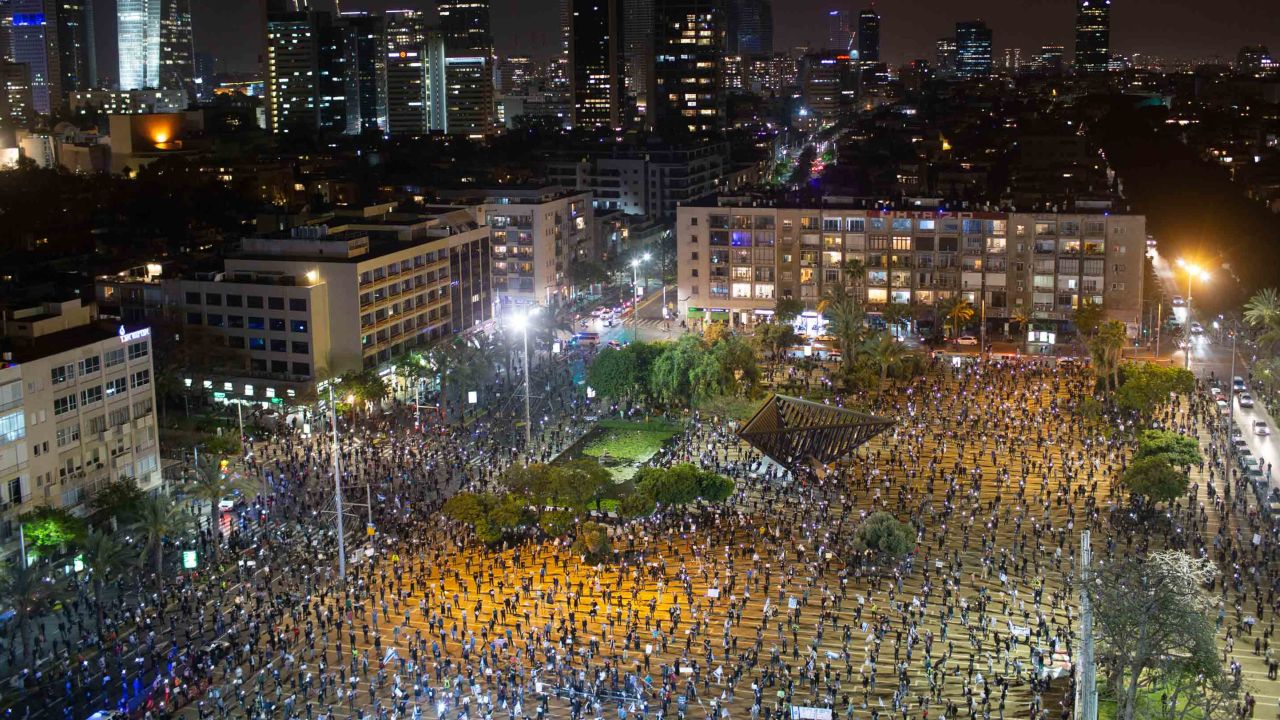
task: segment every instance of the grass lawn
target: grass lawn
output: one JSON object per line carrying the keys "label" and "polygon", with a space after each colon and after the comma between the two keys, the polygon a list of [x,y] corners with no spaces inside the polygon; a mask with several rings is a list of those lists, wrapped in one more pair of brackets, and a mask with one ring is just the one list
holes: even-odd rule
{"label": "grass lawn", "polygon": [[676,430],[607,429],[605,433],[589,442],[582,450],[583,455],[598,458],[604,455],[627,462],[638,463],[646,461],[660,450],[667,441],[676,435]]}
{"label": "grass lawn", "polygon": [[[1149,715],[1155,715],[1160,706],[1161,689],[1157,688],[1140,688],[1137,697],[1137,716],[1142,717]],[[1116,720],[1117,705],[1114,700],[1100,694],[1098,701],[1098,720]],[[1197,720],[1203,717],[1203,713],[1194,708],[1187,716],[1192,719]],[[1187,703],[1187,697],[1180,702],[1180,707],[1185,707]]]}

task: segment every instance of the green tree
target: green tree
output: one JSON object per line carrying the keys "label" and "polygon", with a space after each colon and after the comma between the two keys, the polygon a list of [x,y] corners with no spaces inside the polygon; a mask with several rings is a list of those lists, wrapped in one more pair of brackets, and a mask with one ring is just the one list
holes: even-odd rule
{"label": "green tree", "polygon": [[479,495],[469,492],[459,492],[448,499],[442,507],[442,513],[447,517],[461,523],[474,526],[484,518],[487,512],[484,503]]}
{"label": "green tree", "polygon": [[637,353],[626,351],[630,346],[618,349],[607,347],[600,351],[592,362],[587,377],[588,384],[602,396],[615,399],[626,397],[635,391],[641,384],[642,379],[637,366]]}
{"label": "green tree", "polygon": [[1133,460],[1121,476],[1121,483],[1131,492],[1146,499],[1150,504],[1173,501],[1186,493],[1189,482],[1187,474],[1175,467],[1161,455]]}
{"label": "green tree", "polygon": [[573,550],[583,555],[589,560],[597,562],[604,559],[612,553],[612,545],[607,526],[600,523],[588,521],[579,524],[579,528],[573,546]]}
{"label": "green tree", "polygon": [[1099,329],[1105,318],[1105,311],[1103,305],[1089,301],[1082,301],[1072,314],[1072,320],[1077,329],[1086,339],[1092,337]]}
{"label": "green tree", "polygon": [[162,588],[164,584],[164,544],[166,540],[174,540],[184,535],[189,528],[190,518],[183,509],[177,506],[166,495],[146,496],[141,504],[132,524],[144,536],[146,549],[153,557],[157,588]]}
{"label": "green tree", "polygon": [[194,476],[185,489],[194,498],[202,502],[208,503],[208,528],[212,533],[218,525],[220,511],[217,505],[222,497],[239,492],[247,496],[259,489],[256,484],[235,474],[223,474],[217,462],[207,461],[196,466]]}
{"label": "green tree", "polygon": [[627,518],[635,518],[644,517],[652,514],[656,508],[656,502],[651,494],[647,490],[636,489],[622,497],[619,503],[618,511],[621,516]]}
{"label": "green tree", "polygon": [[699,496],[702,500],[714,503],[726,500],[733,495],[735,487],[733,480],[720,474],[708,471],[700,471],[697,478]]}
{"label": "green tree", "polygon": [[666,344],[660,355],[654,360],[650,377],[650,391],[655,399],[666,405],[687,407],[691,402],[693,394],[690,382],[691,372],[707,349],[702,340],[694,335],[683,335],[675,344]]}
{"label": "green tree", "polygon": [[780,324],[790,325],[804,311],[805,307],[803,302],[793,297],[783,297],[778,299],[775,304],[774,321]]}
{"label": "green tree", "polygon": [[1265,288],[1255,293],[1244,306],[1243,317],[1246,323],[1259,331],[1259,345],[1270,348],[1280,340],[1280,295],[1275,288]]}
{"label": "green tree", "polygon": [[890,370],[896,367],[910,355],[910,351],[897,340],[885,333],[882,333],[863,342],[862,350],[868,358],[879,370],[879,383],[877,394],[882,394]]}
{"label": "green tree", "polygon": [[783,352],[788,348],[799,343],[801,339],[791,324],[774,321],[757,325],[754,332],[753,338],[760,349],[768,354],[775,361],[781,358]]}
{"label": "green tree", "polygon": [[939,306],[939,312],[945,320],[945,327],[949,329],[949,337],[958,337],[965,323],[969,322],[974,316],[973,306],[961,295],[956,294],[944,299]]}
{"label": "green tree", "polygon": [[105,607],[102,590],[106,582],[117,577],[127,566],[133,558],[132,552],[108,533],[92,530],[79,542],[80,550],[84,564],[89,573],[89,578],[97,614],[97,631],[100,637],[103,631],[103,622]]}
{"label": "green tree", "polygon": [[917,534],[912,524],[898,521],[892,514],[882,511],[877,511],[868,516],[858,527],[856,531],[854,547],[877,563],[889,561],[897,562],[907,555],[915,545]]}
{"label": "green tree", "polygon": [[1024,334],[1031,320],[1031,315],[1025,307],[1021,306],[1016,306],[1011,310],[1009,319],[1010,325],[1018,327],[1019,337]]}
{"label": "green tree", "polygon": [[49,555],[62,546],[76,542],[83,537],[87,529],[85,521],[62,508],[41,506],[18,516],[29,549],[33,549],[41,555]]}
{"label": "green tree", "polygon": [[1163,459],[1176,467],[1187,467],[1199,464],[1203,460],[1197,440],[1173,431],[1161,430],[1143,430],[1138,439],[1138,448],[1133,459],[1138,460],[1155,457]]}
{"label": "green tree", "polygon": [[913,316],[912,308],[909,304],[896,302],[889,302],[881,311],[881,317],[887,326],[889,333],[894,337],[902,337],[900,332],[903,328]]}
{"label": "green tree", "polygon": [[1186,369],[1164,366],[1153,363],[1129,363],[1122,368],[1122,382],[1114,395],[1117,405],[1122,409],[1145,417],[1150,415],[1159,406],[1169,401],[1171,394],[1190,394],[1194,389],[1196,378]]}
{"label": "green tree", "polygon": [[1117,321],[1108,321],[1096,327],[1096,331],[1089,336],[1088,345],[1095,372],[1104,389],[1109,390],[1119,387],[1119,372],[1122,349],[1127,341],[1127,331],[1124,323]]}
{"label": "green tree", "polygon": [[8,568],[0,577],[0,604],[13,610],[13,620],[17,627],[21,638],[24,661],[28,670],[34,672],[36,667],[32,625],[35,618],[50,608],[53,604],[71,595],[67,588],[46,578],[41,568],[21,562]]}
{"label": "green tree", "polygon": [[90,499],[90,509],[95,520],[109,520],[119,523],[133,516],[141,505],[145,495],[138,486],[135,478],[122,476],[118,480],[110,481],[100,488]]}

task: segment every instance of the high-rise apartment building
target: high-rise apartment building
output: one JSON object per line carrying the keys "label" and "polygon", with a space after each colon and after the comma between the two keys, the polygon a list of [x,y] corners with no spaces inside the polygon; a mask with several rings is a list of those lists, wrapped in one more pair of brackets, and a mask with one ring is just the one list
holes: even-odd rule
{"label": "high-rise apartment building", "polygon": [[858,19],[858,26],[856,42],[859,62],[864,63],[880,63],[880,33],[881,17],[873,7],[860,11]]}
{"label": "high-rise apartment building", "polygon": [[1087,74],[1107,72],[1110,61],[1110,10],[1111,0],[1078,0],[1077,15],[1075,26],[1075,56],[1074,65],[1077,73]]}
{"label": "high-rise apartment building", "polygon": [[726,30],[724,0],[654,0],[655,34],[655,54],[652,102],[654,111],[652,125],[662,133],[703,132],[713,131],[723,127],[725,114],[724,71],[724,41]]}
{"label": "high-rise apartment building", "polygon": [[506,187],[486,191],[479,209],[481,222],[489,227],[492,239],[494,296],[500,313],[514,307],[527,307],[533,305],[556,305],[569,299],[568,266],[574,258],[594,245],[595,224],[591,193],[571,190],[555,186],[540,187]]}
{"label": "high-rise apartment building", "polygon": [[625,91],[625,73],[623,0],[571,0],[572,13],[569,52],[572,104],[572,124],[576,127],[592,128],[596,127],[621,128],[626,114],[624,110]]}
{"label": "high-rise apartment building", "polygon": [[827,50],[842,52],[848,52],[852,47],[855,34],[851,14],[844,10],[830,10],[828,14]]}
{"label": "high-rise apartment building", "polygon": [[275,133],[341,131],[346,128],[346,60],[342,32],[334,25],[331,14],[321,12],[287,12],[270,14],[267,25],[265,102],[268,127]]}
{"label": "high-rise apartment building", "polygon": [[195,69],[192,22],[190,7],[190,0],[161,0],[162,12],[160,23],[160,80],[159,89],[185,89],[189,97],[195,97]]}
{"label": "high-rise apartment building", "polygon": [[992,69],[992,32],[984,21],[978,20],[957,23],[955,40],[956,46],[956,75],[962,78],[978,78],[990,76]]}
{"label": "high-rise apartment building", "polygon": [[6,311],[0,372],[0,552],[7,555],[18,551],[19,516],[43,506],[58,508],[82,516],[92,495],[108,483],[131,477],[144,492],[158,489],[161,479],[158,432],[155,417],[155,377],[150,328],[101,323],[92,306],[84,306],[79,299]]}
{"label": "high-rise apartment building", "polygon": [[[811,313],[831,288],[840,284],[858,293],[873,313],[889,302],[910,305],[917,320],[938,322],[937,304],[958,294],[982,309],[993,330],[1000,328],[1019,307],[1032,316],[1032,325],[1058,330],[1070,323],[1073,311],[1086,301],[1103,306],[1109,319],[1124,321],[1134,336],[1141,322],[1145,220],[1144,216],[1086,212],[1060,213],[889,211],[824,203],[821,208],[793,206],[769,197],[707,197],[679,207],[676,228],[680,317],[692,321],[719,320],[746,325],[772,314],[778,298],[800,299]],[[846,263],[852,259],[860,262],[859,276],[851,276]]]}
{"label": "high-rise apartment building", "polygon": [[341,17],[340,24],[343,40],[345,80],[345,133],[354,135],[366,133],[386,133],[388,129],[387,44],[385,21],[383,16],[364,13],[346,13]]}

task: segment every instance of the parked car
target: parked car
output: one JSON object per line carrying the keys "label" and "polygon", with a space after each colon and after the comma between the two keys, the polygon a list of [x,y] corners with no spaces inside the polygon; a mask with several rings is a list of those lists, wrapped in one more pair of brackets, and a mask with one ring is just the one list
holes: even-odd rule
{"label": "parked car", "polygon": [[966,346],[974,346],[978,345],[978,339],[972,336],[964,335],[956,339],[957,345]]}
{"label": "parked car", "polygon": [[1255,420],[1253,423],[1253,430],[1256,435],[1263,436],[1269,435],[1271,432],[1267,423],[1263,420]]}
{"label": "parked car", "polygon": [[1225,400],[1221,399],[1217,399],[1215,402],[1218,409],[1221,414],[1225,415],[1230,413],[1230,405]]}
{"label": "parked car", "polygon": [[226,495],[221,498],[218,503],[218,509],[223,512],[227,512],[233,510],[239,502],[239,498],[233,495]]}
{"label": "parked car", "polygon": [[1172,306],[1177,307],[1185,306],[1185,301],[1183,297],[1179,295],[1174,295],[1172,298]]}
{"label": "parked car", "polygon": [[1253,408],[1255,405],[1255,401],[1251,394],[1247,392],[1243,392],[1238,397],[1238,401],[1241,408]]}
{"label": "parked car", "polygon": [[1201,334],[1205,331],[1203,327],[1199,322],[1193,322],[1191,325],[1191,333],[1196,335]]}

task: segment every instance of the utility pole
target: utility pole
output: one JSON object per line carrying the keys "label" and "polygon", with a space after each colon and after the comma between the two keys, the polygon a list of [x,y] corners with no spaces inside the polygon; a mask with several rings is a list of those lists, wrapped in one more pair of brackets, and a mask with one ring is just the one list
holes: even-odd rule
{"label": "utility pole", "polygon": [[1162,295],[1157,301],[1157,322],[1155,330],[1155,359],[1158,360],[1160,352],[1160,347],[1162,320],[1163,298]]}
{"label": "utility pole", "polygon": [[331,379],[328,389],[332,423],[333,465],[337,526],[337,541],[339,564],[339,578],[345,582],[346,559],[345,554],[345,538],[343,524],[343,510],[341,476],[336,407]]}
{"label": "utility pole", "polygon": [[1093,613],[1089,597],[1089,590],[1091,558],[1090,531],[1086,529],[1081,536],[1081,549],[1079,579],[1081,616],[1080,617],[1080,634],[1081,638],[1079,654],[1076,664],[1077,681],[1076,685],[1075,720],[1097,720],[1096,668],[1094,650],[1093,621]]}

